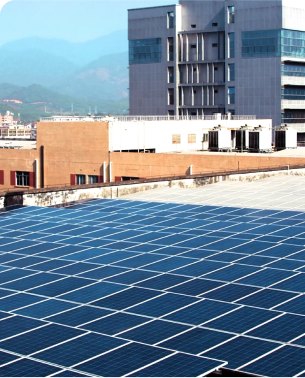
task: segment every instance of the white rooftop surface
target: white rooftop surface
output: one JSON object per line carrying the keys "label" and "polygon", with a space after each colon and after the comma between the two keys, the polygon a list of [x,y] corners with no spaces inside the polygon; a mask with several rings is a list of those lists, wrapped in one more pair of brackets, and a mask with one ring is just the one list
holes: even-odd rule
{"label": "white rooftop surface", "polygon": [[123,196],[122,199],[127,199],[149,201],[154,201],[178,203],[193,204],[225,206],[231,206],[243,208],[276,209],[305,211],[305,176],[279,175],[250,182],[230,181],[226,181],[208,185],[193,189],[173,188],[160,188]]}

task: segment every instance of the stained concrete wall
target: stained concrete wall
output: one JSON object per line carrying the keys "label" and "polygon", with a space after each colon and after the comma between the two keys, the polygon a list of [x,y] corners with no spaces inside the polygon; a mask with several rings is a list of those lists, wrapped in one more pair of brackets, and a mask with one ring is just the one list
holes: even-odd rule
{"label": "stained concrete wall", "polygon": [[[23,204],[27,206],[52,206],[70,202],[95,198],[118,198],[130,194],[148,190],[168,187],[195,188],[224,181],[253,181],[276,175],[287,175],[288,173],[292,175],[305,175],[305,169],[295,169],[289,171],[285,170],[277,171],[251,173],[243,174],[225,175],[201,177],[173,179],[161,181],[149,182],[134,184],[114,185],[108,184],[108,186],[103,185],[99,185],[89,188],[84,186],[80,188],[74,186],[63,190],[59,189],[55,190],[39,189],[23,193]],[[0,197],[0,208],[4,208],[5,196],[3,193]]]}

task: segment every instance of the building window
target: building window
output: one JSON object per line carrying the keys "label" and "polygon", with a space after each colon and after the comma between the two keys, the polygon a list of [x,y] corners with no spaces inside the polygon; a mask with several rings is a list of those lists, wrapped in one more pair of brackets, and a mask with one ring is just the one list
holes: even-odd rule
{"label": "building window", "polygon": [[168,91],[168,105],[174,105],[174,90],[173,88],[169,88]]}
{"label": "building window", "polygon": [[168,116],[174,116],[174,110],[168,110]]}
{"label": "building window", "polygon": [[235,115],[235,109],[229,109],[228,112],[232,114],[230,115]]}
{"label": "building window", "polygon": [[79,185],[84,185],[86,182],[86,176],[81,174],[77,174],[76,177],[76,184]]}
{"label": "building window", "polygon": [[235,64],[228,64],[228,81],[235,81]]}
{"label": "building window", "polygon": [[202,140],[202,142],[208,142],[208,133],[203,133]]}
{"label": "building window", "polygon": [[191,46],[189,46],[193,49],[196,49],[196,44],[191,44]]}
{"label": "building window", "polygon": [[282,64],[281,67],[281,75],[284,76],[290,76],[305,77],[305,67],[304,65],[292,64]]}
{"label": "building window", "polygon": [[218,26],[218,23],[212,23],[212,25],[213,27]]}
{"label": "building window", "polygon": [[88,184],[94,184],[99,182],[99,177],[96,175],[89,175],[88,178]]}
{"label": "building window", "polygon": [[167,42],[168,50],[167,48],[168,52],[168,61],[173,61],[174,59],[174,38],[172,37],[168,37]]}
{"label": "building window", "polygon": [[168,83],[174,83],[174,67],[168,67]]}
{"label": "building window", "polygon": [[196,143],[196,134],[188,134],[188,143]]}
{"label": "building window", "polygon": [[212,43],[212,47],[217,47],[218,45],[218,43]]}
{"label": "building window", "polygon": [[[255,57],[260,57],[279,56],[281,55],[281,30],[261,30],[255,31],[242,32],[242,58]],[[305,58],[305,43],[303,48],[299,47],[296,49],[303,50]],[[282,42],[289,42],[283,37]],[[302,43],[302,41],[298,40],[297,44]],[[287,46],[290,51],[291,46]],[[283,55],[287,54],[282,54]]]}
{"label": "building window", "polygon": [[305,100],[305,89],[300,89],[297,87],[293,88],[287,88],[281,89],[281,97],[282,99],[291,100]]}
{"label": "building window", "polygon": [[216,88],[214,91],[215,94],[219,92],[218,91]]}
{"label": "building window", "polygon": [[284,56],[288,56],[300,58],[305,58],[305,32],[303,31],[298,31],[282,29],[281,32],[281,55]]}
{"label": "building window", "polygon": [[129,43],[129,64],[135,64],[148,63],[161,62],[162,54],[161,46],[162,48],[161,42],[161,38],[152,38],[148,39],[130,40]]}
{"label": "building window", "polygon": [[235,56],[235,33],[228,33],[228,58],[234,58]]}
{"label": "building window", "polygon": [[233,6],[228,6],[228,24],[231,24],[235,22],[235,7]]}
{"label": "building window", "polygon": [[235,87],[228,87],[228,104],[235,104]]}
{"label": "building window", "polygon": [[172,137],[172,144],[180,144],[181,142],[181,135],[179,134],[173,134]]}
{"label": "building window", "polygon": [[196,28],[196,24],[192,24],[191,27],[192,28]]}
{"label": "building window", "polygon": [[167,15],[167,28],[174,28],[174,12],[172,11],[170,12],[168,12]]}
{"label": "building window", "polygon": [[19,186],[30,186],[30,172],[28,172],[16,171],[16,185]]}

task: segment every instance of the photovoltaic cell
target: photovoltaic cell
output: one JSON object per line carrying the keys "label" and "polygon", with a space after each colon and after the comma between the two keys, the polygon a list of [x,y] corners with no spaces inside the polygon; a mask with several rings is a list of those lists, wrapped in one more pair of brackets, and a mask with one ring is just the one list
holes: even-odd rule
{"label": "photovoltaic cell", "polygon": [[[23,207],[0,214],[0,311],[0,329],[1,345],[8,352],[0,352],[0,364],[4,362],[11,370],[0,370],[2,375],[20,375],[19,361],[23,361],[24,376],[35,367],[35,375],[70,376],[106,375],[157,376],[189,376],[204,375],[228,361],[228,368],[269,376],[288,374],[288,363],[276,359],[290,358],[291,371],[301,375],[305,368],[303,360],[304,336],[304,260],[305,226],[299,225],[305,218],[303,212],[253,209],[230,207],[171,204],[153,202],[99,199],[83,202],[66,209]],[[16,357],[13,353],[34,353],[33,360]],[[297,357],[300,362],[298,368],[294,362]]]}
{"label": "photovoltaic cell", "polygon": [[192,377],[201,375],[204,372],[208,372],[214,370],[216,366],[221,366],[226,364],[222,362],[210,359],[202,358],[188,355],[179,353],[165,359],[138,371],[129,376],[136,377]]}
{"label": "photovoltaic cell", "polygon": [[24,358],[24,359],[19,360],[10,364],[1,367],[0,372],[0,376],[5,377],[30,377],[37,376],[37,371],[41,377],[50,375],[60,370],[60,368],[39,362]]}
{"label": "photovoltaic cell", "polygon": [[120,346],[126,343],[122,340],[116,338],[90,333],[59,345],[45,351],[35,354],[35,358],[37,358],[49,362],[58,364],[66,367],[70,367],[73,365],[94,357],[100,354]]}
{"label": "photovoltaic cell", "polygon": [[34,330],[30,333],[25,333],[0,342],[0,348],[7,350],[25,355],[31,354],[38,351],[59,343],[73,338],[85,333],[83,331],[66,327],[64,326],[53,324],[48,325]]}
{"label": "photovoltaic cell", "polygon": [[[204,356],[217,359],[221,356],[222,359],[228,361],[228,365],[225,367],[231,369],[236,369],[248,362],[260,357],[269,352],[279,347],[280,345],[273,342],[269,342],[265,340],[261,340],[247,337],[240,336],[225,343],[223,345],[217,346],[213,349],[207,352],[202,354]],[[243,367],[242,371],[253,371]]]}

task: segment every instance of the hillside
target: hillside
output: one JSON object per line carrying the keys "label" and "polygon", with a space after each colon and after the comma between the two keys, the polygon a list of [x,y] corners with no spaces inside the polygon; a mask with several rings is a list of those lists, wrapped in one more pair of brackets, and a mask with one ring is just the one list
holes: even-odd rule
{"label": "hillside", "polygon": [[[127,104],[129,81],[128,72],[127,31],[120,31],[83,43],[72,43],[58,39],[28,38],[7,43],[0,47],[0,99],[4,99],[4,97],[15,98],[25,103],[32,106],[34,102],[51,103],[54,111],[72,108],[72,102],[75,111],[87,112],[88,106],[106,108],[106,112],[122,112],[128,108]],[[121,103],[125,105],[113,108],[114,103]]]}
{"label": "hillside", "polygon": [[8,83],[16,85],[27,86],[33,84],[38,84],[46,86],[50,86],[55,82],[59,82],[65,79],[69,75],[77,71],[79,67],[65,59],[39,50],[33,49],[18,51],[20,52],[1,49],[0,52],[0,83]]}
{"label": "hillside", "polygon": [[[128,99],[116,101],[89,101],[76,98],[76,97],[64,95],[57,93],[39,85],[33,85],[26,87],[20,87],[12,86],[13,91],[9,94],[3,92],[7,92],[9,87],[5,84],[0,84],[0,113],[4,114],[8,110],[16,114],[21,113],[21,120],[34,121],[44,116],[63,114],[71,115],[73,106],[73,114],[86,115],[89,111],[91,106],[91,113],[94,114],[95,110],[100,113],[110,114],[126,114],[128,106]],[[5,102],[2,100],[18,100],[22,102],[21,104],[12,102]]]}
{"label": "hillside", "polygon": [[88,100],[115,100],[128,97],[128,89],[129,84],[128,75],[128,56],[127,52],[103,56],[78,70],[74,74],[55,85],[49,88],[60,93]]}

